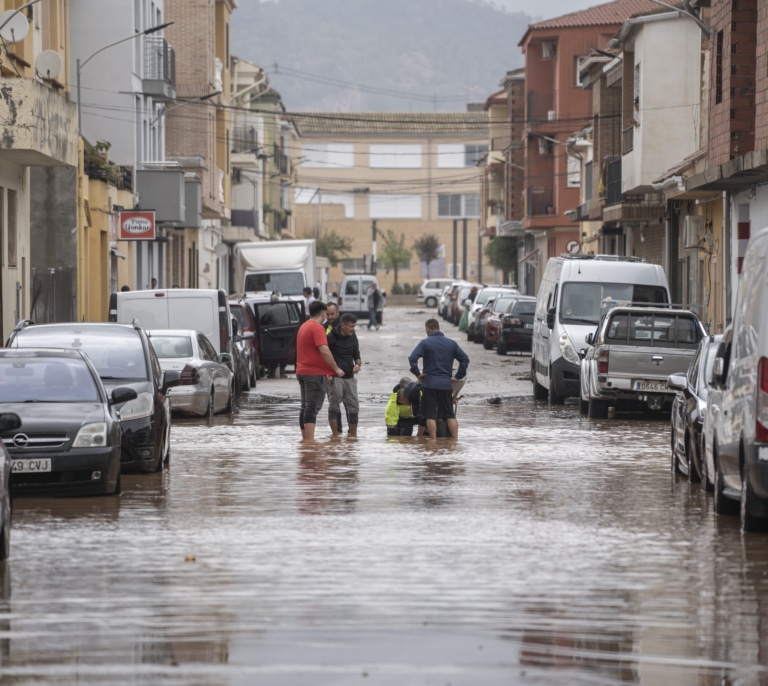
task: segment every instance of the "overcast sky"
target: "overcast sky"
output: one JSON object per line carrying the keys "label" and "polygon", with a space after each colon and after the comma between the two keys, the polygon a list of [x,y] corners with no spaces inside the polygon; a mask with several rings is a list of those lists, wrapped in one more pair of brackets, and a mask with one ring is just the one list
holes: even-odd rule
{"label": "overcast sky", "polygon": [[514,12],[522,12],[531,16],[536,20],[553,18],[565,14],[577,11],[597,5],[604,4],[605,0],[491,0],[492,4],[496,4],[504,7],[508,10]]}

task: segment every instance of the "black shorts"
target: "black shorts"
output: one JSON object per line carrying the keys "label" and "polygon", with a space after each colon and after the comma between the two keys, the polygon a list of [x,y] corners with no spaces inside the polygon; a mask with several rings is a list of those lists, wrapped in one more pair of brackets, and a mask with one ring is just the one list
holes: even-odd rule
{"label": "black shorts", "polygon": [[425,419],[451,419],[455,418],[455,413],[452,393],[452,389],[444,390],[428,388],[422,388],[422,395],[420,409],[421,416]]}

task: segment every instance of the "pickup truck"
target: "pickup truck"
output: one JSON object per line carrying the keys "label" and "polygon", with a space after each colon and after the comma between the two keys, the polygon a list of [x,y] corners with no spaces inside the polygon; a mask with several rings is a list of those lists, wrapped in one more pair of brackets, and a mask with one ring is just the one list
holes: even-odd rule
{"label": "pickup truck", "polygon": [[607,418],[609,407],[621,410],[643,407],[656,411],[669,411],[675,396],[675,390],[669,387],[667,381],[669,375],[686,372],[701,339],[707,334],[695,314],[687,310],[653,307],[619,306],[608,311],[601,320],[595,333],[588,334],[585,341],[590,347],[583,351],[580,372],[580,412],[592,418]]}

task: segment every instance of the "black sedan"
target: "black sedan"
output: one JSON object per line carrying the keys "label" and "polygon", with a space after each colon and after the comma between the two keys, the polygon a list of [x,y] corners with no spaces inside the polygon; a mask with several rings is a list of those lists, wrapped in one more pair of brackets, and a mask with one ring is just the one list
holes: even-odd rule
{"label": "black sedan", "polygon": [[11,491],[15,495],[30,491],[64,495],[89,493],[112,494],[120,491],[120,470],[121,429],[114,405],[135,400],[138,394],[132,388],[116,387],[109,398],[97,372],[86,356],[78,350],[32,349],[0,349],[0,400],[3,410],[17,415],[21,421],[18,426],[0,427],[0,438],[12,459]]}
{"label": "black sedan", "polygon": [[708,384],[722,335],[706,336],[700,342],[696,353],[686,375],[669,375],[668,385],[677,391],[672,407],[671,418],[671,465],[673,472],[687,475],[690,482],[696,483],[701,480],[703,472],[702,463],[704,454],[703,443],[703,428],[707,407]]}
{"label": "black sedan", "polygon": [[506,355],[509,350],[526,351],[531,351],[532,343],[533,321],[536,305],[536,298],[532,296],[517,296],[509,305],[505,312],[501,317],[501,329],[496,349],[498,355]]}
{"label": "black sedan", "polygon": [[175,371],[163,372],[145,332],[138,324],[128,325],[113,323],[90,323],[86,322],[36,325],[26,320],[19,323],[11,334],[6,347],[17,348],[60,348],[81,350],[86,353],[95,367],[108,393],[119,387],[125,386],[135,390],[138,397],[117,405],[122,433],[121,468],[123,472],[161,471],[170,454],[171,411],[167,391],[169,387],[179,385],[182,373]]}

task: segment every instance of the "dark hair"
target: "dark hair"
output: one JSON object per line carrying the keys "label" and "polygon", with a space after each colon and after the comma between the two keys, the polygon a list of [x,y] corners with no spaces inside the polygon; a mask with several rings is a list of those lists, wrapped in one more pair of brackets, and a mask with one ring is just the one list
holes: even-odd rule
{"label": "dark hair", "polygon": [[327,310],[327,306],[323,301],[316,300],[309,304],[309,316],[314,317],[321,312],[325,312]]}
{"label": "dark hair", "polygon": [[440,326],[438,320],[433,318],[431,318],[426,321],[425,326],[427,330],[434,331],[440,331]]}
{"label": "dark hair", "polygon": [[309,287],[304,287],[303,289],[303,293],[309,295],[313,294],[312,293],[312,289]]}
{"label": "dark hair", "polygon": [[314,297],[319,299],[320,295],[320,290],[317,286],[312,289],[312,293]]}
{"label": "dark hair", "polygon": [[326,309],[330,307],[331,306],[333,306],[338,309],[338,304],[334,302],[330,301],[332,302],[327,303]]}
{"label": "dark hair", "polygon": [[358,319],[354,314],[347,312],[342,315],[340,321],[342,323],[357,323]]}
{"label": "dark hair", "polygon": [[130,287],[127,285],[123,285],[121,288],[121,292],[126,292],[130,291]]}

